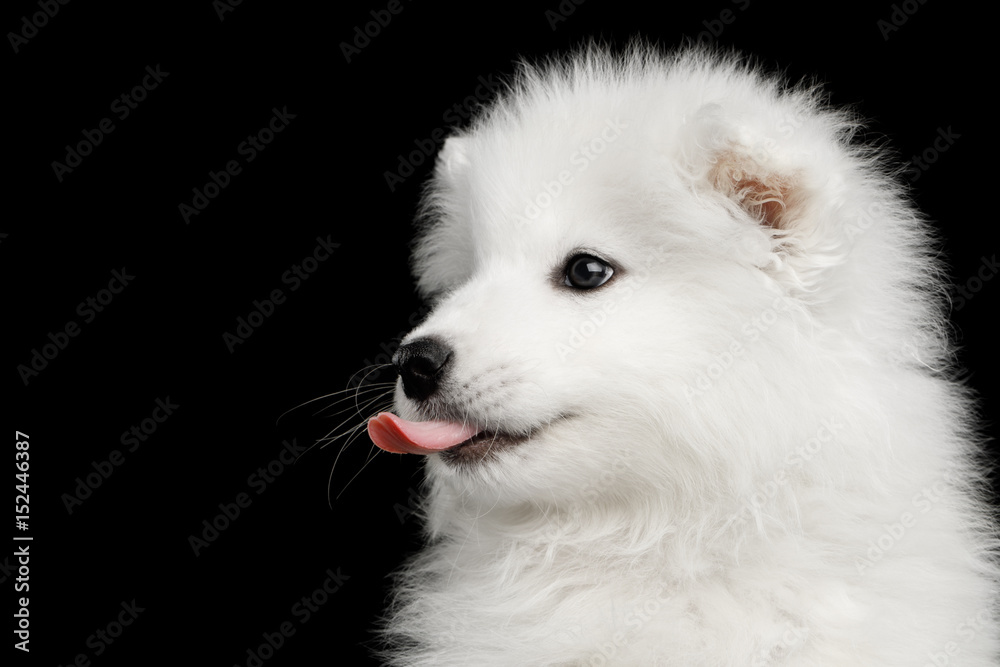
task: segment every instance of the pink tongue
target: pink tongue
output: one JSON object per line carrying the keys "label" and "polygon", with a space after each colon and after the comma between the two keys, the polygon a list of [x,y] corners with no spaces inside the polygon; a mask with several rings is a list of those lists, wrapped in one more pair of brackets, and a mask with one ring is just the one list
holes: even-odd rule
{"label": "pink tongue", "polygon": [[368,432],[373,442],[379,447],[387,451],[395,453],[429,454],[439,452],[455,446],[471,438],[480,431],[474,426],[442,421],[409,422],[391,413],[383,412],[368,421]]}

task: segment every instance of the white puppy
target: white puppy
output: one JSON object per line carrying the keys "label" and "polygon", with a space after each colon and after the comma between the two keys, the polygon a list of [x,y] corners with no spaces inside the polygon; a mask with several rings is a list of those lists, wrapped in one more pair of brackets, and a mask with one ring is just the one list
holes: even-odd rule
{"label": "white puppy", "polygon": [[435,309],[397,351],[396,415],[384,413],[368,422],[372,439],[385,450],[426,455],[428,547],[399,574],[398,593],[384,627],[392,664],[433,666],[616,665],[994,665],[997,655],[995,532],[982,492],[972,407],[954,372],[942,306],[945,292],[932,235],[876,149],[858,142],[855,116],[828,108],[815,88],[789,87],[735,60],[695,50],[665,57],[638,46],[620,58],[595,49],[538,68],[524,66],[509,89],[443,146],[424,202],[414,260],[418,287]]}

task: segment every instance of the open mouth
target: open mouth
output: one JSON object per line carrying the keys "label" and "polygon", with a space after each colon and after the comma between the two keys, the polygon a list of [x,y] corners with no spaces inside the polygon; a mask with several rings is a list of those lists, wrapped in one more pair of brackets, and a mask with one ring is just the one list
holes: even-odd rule
{"label": "open mouth", "polygon": [[480,461],[504,449],[516,446],[528,440],[534,434],[520,435],[497,432],[483,431],[454,447],[442,451],[441,455],[444,460],[450,463],[471,463]]}
{"label": "open mouth", "polygon": [[476,425],[445,421],[410,422],[391,413],[383,412],[368,421],[368,432],[373,442],[382,449],[393,453],[428,454],[441,454],[443,459],[449,462],[471,462],[480,461],[500,450],[520,444],[529,439],[533,434],[513,434],[479,429]]}

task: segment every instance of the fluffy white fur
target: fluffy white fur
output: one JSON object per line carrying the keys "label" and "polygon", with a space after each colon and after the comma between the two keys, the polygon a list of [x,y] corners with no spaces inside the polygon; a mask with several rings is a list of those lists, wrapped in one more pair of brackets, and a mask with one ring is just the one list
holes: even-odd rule
{"label": "fluffy white fur", "polygon": [[[480,424],[510,432],[537,431],[532,439],[473,466],[448,464],[437,455],[427,457],[426,548],[401,571],[384,634],[391,664],[432,666],[617,665],[994,665],[998,655],[996,534],[983,494],[972,403],[955,376],[942,305],[945,293],[932,235],[877,149],[858,141],[859,122],[849,113],[828,108],[816,87],[789,87],[737,59],[694,50],[667,56],[638,46],[618,57],[596,48],[538,67],[524,66],[504,94],[445,144],[426,194],[414,260],[419,289],[436,308],[408,338],[439,335],[455,348],[443,397]],[[557,285],[568,258],[581,248],[614,263],[616,276],[597,291],[579,292]],[[396,408],[408,420],[434,417],[397,389]]]}

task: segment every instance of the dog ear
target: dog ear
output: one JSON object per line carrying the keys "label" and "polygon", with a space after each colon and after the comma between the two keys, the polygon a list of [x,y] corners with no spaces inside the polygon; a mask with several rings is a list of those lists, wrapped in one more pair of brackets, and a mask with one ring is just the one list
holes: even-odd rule
{"label": "dog ear", "polygon": [[708,103],[696,110],[686,120],[682,149],[695,179],[700,185],[720,194],[744,211],[748,217],[773,230],[792,231],[795,219],[793,202],[802,198],[795,196],[801,188],[801,148],[792,141],[802,122],[795,114],[785,113],[775,118],[772,113],[748,112],[737,114],[717,103]]}
{"label": "dog ear", "polygon": [[714,164],[709,173],[711,184],[716,190],[736,203],[761,224],[774,229],[786,229],[791,222],[791,217],[787,215],[794,187],[793,179],[787,175],[775,173],[754,159],[751,152],[734,147],[721,150],[716,154]]}

